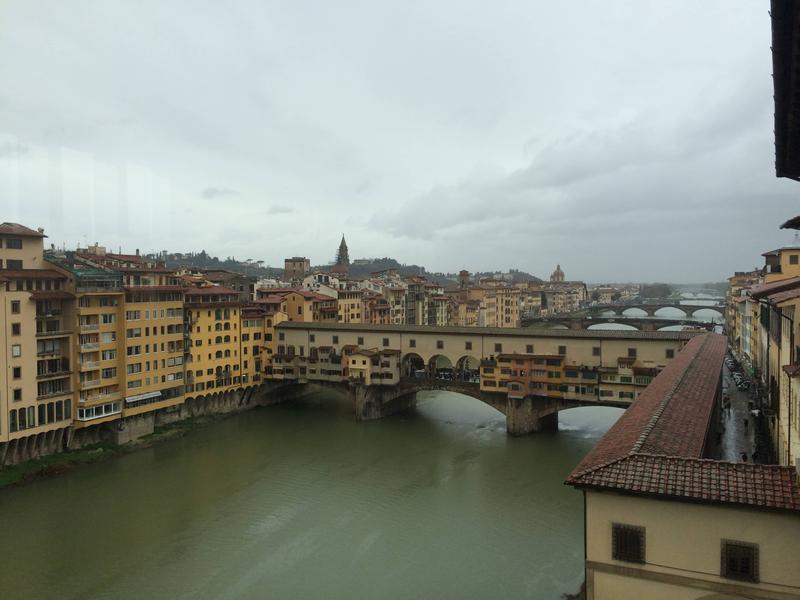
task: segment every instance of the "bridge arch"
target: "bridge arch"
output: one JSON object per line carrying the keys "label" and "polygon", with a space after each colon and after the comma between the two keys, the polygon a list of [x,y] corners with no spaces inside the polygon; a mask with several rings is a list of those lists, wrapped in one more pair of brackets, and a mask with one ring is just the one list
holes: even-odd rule
{"label": "bridge arch", "polygon": [[451,359],[447,356],[443,354],[435,354],[430,359],[428,363],[428,372],[430,376],[447,378],[452,376],[454,368],[454,365]]}
{"label": "bridge arch", "polygon": [[648,316],[648,312],[644,308],[634,307],[630,307],[622,310],[622,316],[629,317],[644,317]]}
{"label": "bridge arch", "polygon": [[593,323],[586,328],[589,330],[623,330],[638,331],[638,328],[628,323],[624,323],[624,318],[619,320],[611,320],[604,322]]}
{"label": "bridge arch", "polygon": [[404,354],[401,360],[401,377],[414,377],[416,372],[419,371],[424,370],[426,366],[425,360],[419,354],[412,352]]}
{"label": "bridge arch", "polygon": [[675,310],[681,313],[677,318],[685,318],[690,316],[690,312],[686,309],[680,306],[663,306],[654,311],[653,315],[658,317],[665,318],[676,318]]}
{"label": "bridge arch", "polygon": [[455,366],[455,373],[456,379],[473,382],[475,381],[479,381],[480,360],[472,355],[464,355],[457,360]]}
{"label": "bridge arch", "polygon": [[691,316],[698,320],[722,320],[724,316],[719,310],[713,307],[701,307],[693,309]]}

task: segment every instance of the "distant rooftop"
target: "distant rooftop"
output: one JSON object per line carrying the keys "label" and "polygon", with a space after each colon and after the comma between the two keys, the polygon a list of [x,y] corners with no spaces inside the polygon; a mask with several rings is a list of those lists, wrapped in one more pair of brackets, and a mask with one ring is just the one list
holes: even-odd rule
{"label": "distant rooftop", "polygon": [[13,235],[23,237],[33,237],[42,238],[46,237],[43,232],[45,230],[34,230],[20,224],[11,222],[0,223],[0,235]]}

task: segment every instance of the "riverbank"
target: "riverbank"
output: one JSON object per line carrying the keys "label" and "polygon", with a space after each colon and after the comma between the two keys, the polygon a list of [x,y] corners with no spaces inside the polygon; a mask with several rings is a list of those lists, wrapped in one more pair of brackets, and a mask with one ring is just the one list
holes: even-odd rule
{"label": "riverbank", "polygon": [[82,448],[44,456],[21,463],[0,468],[0,490],[7,487],[19,485],[62,474],[78,467],[132,452],[155,445],[164,441],[185,435],[192,431],[205,427],[212,423],[238,413],[216,413],[182,420],[156,427],[154,432],[139,439],[122,445],[117,445],[110,442],[90,445]]}

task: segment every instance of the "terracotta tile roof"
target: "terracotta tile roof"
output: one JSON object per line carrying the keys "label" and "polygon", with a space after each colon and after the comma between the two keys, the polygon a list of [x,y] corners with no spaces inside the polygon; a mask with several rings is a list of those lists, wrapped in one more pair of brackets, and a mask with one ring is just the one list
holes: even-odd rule
{"label": "terracotta tile roof", "polygon": [[800,510],[800,490],[794,468],[767,465],[734,463],[704,458],[707,433],[719,392],[721,371],[726,349],[726,337],[710,333],[692,339],[671,363],[659,374],[567,478],[566,483],[581,488],[610,490],[694,502],[723,503],[782,510]]}
{"label": "terracotta tile roof", "polygon": [[46,237],[43,232],[31,229],[18,223],[8,222],[0,223],[0,235],[13,235],[23,237],[35,237],[42,238]]}
{"label": "terracotta tile roof", "polygon": [[754,298],[760,298],[774,293],[792,289],[800,285],[800,277],[792,277],[789,278],[762,284],[754,285],[750,288],[751,296]]}
{"label": "terracotta tile roof", "polygon": [[569,482],[582,488],[615,490],[705,503],[721,503],[782,510],[800,511],[800,490],[797,484],[797,476],[794,468],[750,463],[735,463],[705,459],[646,454],[635,454],[618,459],[600,469],[596,469],[580,476],[579,481]]}
{"label": "terracotta tile roof", "polygon": [[133,262],[137,262],[138,263],[142,262],[142,256],[137,254],[132,254],[106,253],[105,256],[114,260]]}
{"label": "terracotta tile roof", "polygon": [[775,304],[794,299],[800,297],[800,285],[793,289],[778,292],[768,295],[766,298],[770,303]]}

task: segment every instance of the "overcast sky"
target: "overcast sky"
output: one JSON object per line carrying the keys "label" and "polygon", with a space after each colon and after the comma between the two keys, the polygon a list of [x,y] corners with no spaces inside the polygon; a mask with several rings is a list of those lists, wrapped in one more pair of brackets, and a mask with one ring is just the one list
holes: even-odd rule
{"label": "overcast sky", "polygon": [[775,178],[769,8],[767,0],[550,1],[488,2],[481,0],[370,2],[248,1],[3,1],[0,12],[0,218],[46,228],[51,243],[73,245],[96,242],[125,250],[206,251],[281,266],[285,256],[306,255],[316,264],[330,262],[344,232],[352,258],[386,256],[444,271],[518,268],[546,277],[559,262],[569,278],[591,281],[713,281],[764,262],[759,253],[793,241],[778,225],[799,212],[800,183]]}

